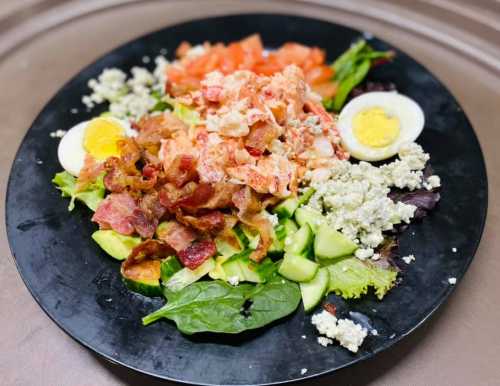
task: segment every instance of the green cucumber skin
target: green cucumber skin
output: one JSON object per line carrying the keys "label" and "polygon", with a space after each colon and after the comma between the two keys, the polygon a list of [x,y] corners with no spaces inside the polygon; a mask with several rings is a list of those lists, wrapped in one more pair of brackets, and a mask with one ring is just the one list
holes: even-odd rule
{"label": "green cucumber skin", "polygon": [[294,254],[301,255],[305,253],[309,248],[312,243],[313,243],[314,235],[310,226],[306,223],[296,232],[291,236],[291,242],[289,245],[285,245],[285,251]]}
{"label": "green cucumber skin", "polygon": [[305,312],[309,312],[313,310],[321,301],[325,296],[327,292],[329,285],[329,273],[328,268],[322,266],[317,272],[315,276],[311,281],[303,283],[299,283]]}
{"label": "green cucumber skin", "polygon": [[132,291],[148,297],[155,297],[162,296],[162,289],[159,281],[155,284],[145,283],[126,278],[127,277],[122,277],[122,279],[127,288]]}
{"label": "green cucumber skin", "polygon": [[279,267],[278,271],[281,275],[290,280],[298,282],[306,282],[312,280],[316,274],[319,268],[319,265],[303,256],[286,253]]}
{"label": "green cucumber skin", "polygon": [[298,199],[299,207],[308,203],[310,199],[316,191],[317,190],[312,187],[310,187],[301,195],[300,195]]}
{"label": "green cucumber skin", "polygon": [[300,226],[302,226],[306,223],[310,225],[312,230],[316,234],[318,230],[320,224],[326,223],[326,218],[319,212],[315,211],[311,209],[303,208],[301,207],[296,210],[295,215],[295,219]]}
{"label": "green cucumber skin", "polygon": [[277,214],[279,218],[291,218],[299,205],[299,202],[297,198],[288,198],[279,204],[273,209],[273,213]]}
{"label": "green cucumber skin", "polygon": [[318,229],[314,242],[314,255],[318,261],[337,258],[353,254],[358,247],[355,243],[339,232],[325,224],[322,224]]}
{"label": "green cucumber skin", "polygon": [[182,269],[182,267],[180,263],[176,257],[174,256],[170,256],[162,260],[160,267],[160,274],[161,280],[164,284],[165,283],[177,272]]}

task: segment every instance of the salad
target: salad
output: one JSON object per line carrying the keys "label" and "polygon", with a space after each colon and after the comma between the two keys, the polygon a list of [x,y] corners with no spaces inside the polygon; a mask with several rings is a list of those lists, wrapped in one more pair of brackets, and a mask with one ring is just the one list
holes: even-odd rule
{"label": "salad", "polygon": [[[52,180],[63,196],[70,198],[69,211],[79,201],[93,211],[92,221],[99,227],[91,237],[108,255],[121,262],[120,273],[127,288],[144,296],[165,296],[166,304],[143,318],[144,326],[161,319],[170,319],[185,335],[203,332],[236,333],[261,327],[294,312],[302,301],[305,312],[315,311],[330,292],[346,299],[357,299],[372,291],[381,300],[395,285],[399,270],[415,256],[397,257],[397,236],[414,219],[421,218],[438,203],[440,181],[428,164],[429,156],[415,141],[424,128],[424,114],[416,102],[396,92],[394,85],[365,82],[371,68],[394,59],[394,51],[376,51],[363,40],[357,41],[332,63],[327,63],[324,50],[290,42],[272,51],[265,50],[258,34],[236,42],[198,45],[180,44],[173,62],[159,55],[153,71],[140,67],[132,68],[130,77],[119,69],[105,69],[98,79],[88,80],[92,93],[81,98],[89,112],[99,104],[108,110],[63,132],[59,130],[52,136],[61,138],[57,155],[64,170]],[[355,353],[369,331],[347,318],[336,319],[335,304],[325,303],[323,311],[311,317],[320,334],[317,341],[325,346],[336,341]]]}

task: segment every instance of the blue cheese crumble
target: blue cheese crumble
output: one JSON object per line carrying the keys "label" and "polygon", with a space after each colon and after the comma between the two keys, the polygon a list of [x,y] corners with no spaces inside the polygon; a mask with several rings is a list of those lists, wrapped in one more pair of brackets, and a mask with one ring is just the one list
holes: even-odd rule
{"label": "blue cheese crumble", "polygon": [[[356,164],[339,160],[334,161],[330,168],[323,170],[324,173],[309,174],[310,185],[316,189],[307,206],[312,209],[324,212],[330,225],[358,244],[362,250],[358,252],[358,258],[371,258],[370,250],[380,245],[384,239],[382,232],[392,230],[396,224],[409,223],[415,214],[416,206],[400,202],[395,203],[387,196],[392,188],[407,189],[411,191],[424,187],[423,171],[429,158],[428,154],[424,152],[421,146],[415,143],[403,145],[399,153],[399,159],[385,165],[377,167],[367,162],[360,162]],[[425,183],[436,187],[440,181],[438,176],[430,176]],[[320,180],[314,177],[321,174]]]}
{"label": "blue cheese crumble", "polygon": [[318,337],[318,343],[326,347],[328,345],[333,343],[333,340],[337,340],[339,344],[352,352],[356,353],[363,342],[368,333],[367,329],[349,319],[338,319],[333,315],[324,309],[321,313],[313,315],[311,321],[313,325],[315,325],[319,333],[324,336]]}

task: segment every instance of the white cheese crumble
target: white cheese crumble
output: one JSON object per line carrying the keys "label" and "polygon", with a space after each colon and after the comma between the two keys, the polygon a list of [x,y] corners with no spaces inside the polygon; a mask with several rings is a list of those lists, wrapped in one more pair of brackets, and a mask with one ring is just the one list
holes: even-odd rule
{"label": "white cheese crumble", "polygon": [[302,335],[301,337],[302,339],[306,339],[306,335]]}
{"label": "white cheese crumble", "polygon": [[[320,313],[313,315],[311,321],[313,325],[315,325],[319,333],[326,336],[328,338],[337,340],[340,344],[342,346],[353,352],[357,352],[363,341],[367,335],[367,329],[349,319],[338,319],[326,310],[324,310]],[[325,346],[332,343],[327,341],[318,339],[318,343],[319,343]]]}
{"label": "white cheese crumble", "polygon": [[448,277],[448,281],[450,285],[455,285],[457,281],[458,280],[454,277],[450,277],[449,279]]}
{"label": "white cheese crumble", "polygon": [[[129,117],[137,120],[143,115],[149,112],[156,104],[159,101],[152,95],[153,91],[162,91],[166,80],[165,66],[169,62],[162,56],[158,56],[155,60],[155,68],[152,73],[145,68],[141,67],[133,67],[131,71],[130,77],[118,68],[105,69],[96,79],[89,79],[88,86],[92,92],[88,95],[82,96],[82,102],[88,109],[92,109],[95,105],[108,102],[111,115],[117,118],[122,119]],[[150,62],[149,57],[144,57],[143,62]]]}
{"label": "white cheese crumble", "polygon": [[239,283],[239,278],[236,274],[235,276],[229,276],[227,280],[229,284],[233,286],[237,286]]}
{"label": "white cheese crumble", "polygon": [[432,175],[427,178],[427,179],[423,184],[423,185],[428,191],[432,190],[441,186],[441,184],[440,177],[436,175]]}
{"label": "white cheese crumble", "polygon": [[49,133],[50,137],[55,138],[61,138],[68,132],[64,130],[57,130]]}
{"label": "white cheese crumble", "polygon": [[451,249],[453,253],[456,253],[457,252],[457,248],[455,247],[454,247]]}
{"label": "white cheese crumble", "polygon": [[302,376],[303,375],[306,374],[308,370],[307,368],[302,368],[300,372]]}
{"label": "white cheese crumble", "polygon": [[410,255],[402,257],[402,259],[406,264],[410,264],[413,261],[415,261],[415,256],[412,254],[410,254]]}
{"label": "white cheese crumble", "polygon": [[323,336],[319,336],[317,339],[317,342],[321,345],[325,347],[326,347],[331,344],[333,344],[333,340],[329,338]]}
{"label": "white cheese crumble", "polygon": [[358,259],[362,260],[366,260],[368,258],[372,257],[374,254],[374,250],[371,248],[359,248],[355,251],[355,255]]}
{"label": "white cheese crumble", "polygon": [[393,229],[394,225],[402,223],[409,223],[413,217],[416,209],[415,205],[405,204],[401,202],[395,203],[388,197],[391,187],[413,190],[423,187],[423,169],[430,156],[417,143],[411,143],[402,147],[399,153],[399,159],[388,164],[377,167],[367,162],[361,162],[354,164],[347,161],[336,160],[328,171],[330,178],[314,181],[314,173],[310,173],[312,179],[310,185],[316,189],[307,206],[312,209],[327,213],[326,217],[329,224],[352,240],[359,239],[362,248],[375,248],[383,242],[383,232]]}
{"label": "white cheese crumble", "polygon": [[378,336],[379,335],[377,330],[376,329],[372,329],[371,332],[372,335],[374,336]]}

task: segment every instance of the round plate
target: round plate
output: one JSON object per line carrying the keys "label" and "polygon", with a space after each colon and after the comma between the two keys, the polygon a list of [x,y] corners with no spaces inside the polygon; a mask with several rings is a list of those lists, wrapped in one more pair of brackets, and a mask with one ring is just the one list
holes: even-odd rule
{"label": "round plate", "polygon": [[[80,204],[71,214],[67,210],[68,203],[51,184],[52,176],[61,169],[56,156],[58,140],[50,137],[48,132],[68,128],[95,115],[99,111],[87,112],[81,106],[81,95],[88,93],[86,82],[107,67],[118,67],[125,70],[142,63],[143,55],[154,57],[165,47],[171,55],[182,40],[198,43],[208,40],[229,42],[259,32],[267,46],[276,47],[290,40],[324,48],[331,61],[362,35],[357,31],[323,21],[287,15],[251,15],[247,14],[199,20],[164,29],[137,39],[114,50],[83,70],[60,90],[37,117],[22,143],[12,167],[7,194],[6,211],[8,238],[21,276],[34,297],[47,314],[65,331],[79,342],[110,360],[156,377],[196,384],[268,384],[286,382],[328,373],[370,357],[394,344],[428,318],[452,291],[448,277],[462,278],[478,246],[486,216],[487,200],[487,184],[485,166],[477,139],[469,122],[455,99],[431,73],[399,50],[395,62],[377,68],[370,73],[371,80],[395,82],[399,91],[419,102],[426,115],[426,127],[418,141],[430,155],[433,167],[442,180],[442,199],[437,209],[420,223],[413,224],[401,238],[401,255],[414,254],[417,260],[402,270],[400,284],[380,302],[371,294],[361,300],[346,302],[331,294],[330,301],[336,304],[340,315],[353,318],[377,330],[378,335],[369,335],[358,353],[353,354],[337,346],[321,347],[316,340],[316,334],[309,317],[300,309],[291,316],[257,331],[230,336],[206,334],[187,337],[179,333],[173,324],[164,321],[142,328],[140,317],[161,306],[162,300],[146,298],[128,291],[121,282],[118,263],[106,255],[89,237],[96,226],[90,221],[91,213]],[[378,39],[371,39],[369,43],[378,49],[392,48]],[[80,112],[76,114],[69,113],[76,106]],[[300,375],[303,368],[309,369],[305,375]]]}

